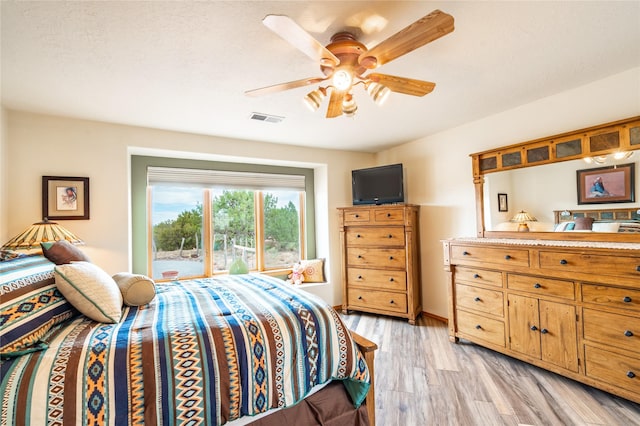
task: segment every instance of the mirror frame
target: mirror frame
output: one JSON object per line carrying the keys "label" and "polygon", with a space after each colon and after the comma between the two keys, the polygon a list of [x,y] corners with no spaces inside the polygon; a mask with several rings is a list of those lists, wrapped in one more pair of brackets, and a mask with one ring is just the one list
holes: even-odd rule
{"label": "mirror frame", "polygon": [[[485,227],[484,214],[484,175],[491,173],[514,169],[537,166],[614,153],[620,151],[629,151],[640,150],[640,115],[630,118],[538,139],[471,154],[476,205],[477,238],[503,238],[589,241],[624,242],[640,243],[640,234],[593,233],[565,232],[560,235],[556,232],[529,232],[525,233],[505,231],[487,231]],[[571,150],[557,148],[562,145],[570,146]]]}

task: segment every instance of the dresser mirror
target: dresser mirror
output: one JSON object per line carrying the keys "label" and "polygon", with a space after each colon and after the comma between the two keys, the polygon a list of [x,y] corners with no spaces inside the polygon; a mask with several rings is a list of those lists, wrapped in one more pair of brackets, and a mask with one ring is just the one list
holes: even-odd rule
{"label": "dresser mirror", "polygon": [[[640,233],[620,232],[597,232],[603,228],[599,226],[588,232],[577,232],[573,229],[555,233],[556,223],[570,221],[573,217],[592,216],[599,221],[640,221],[640,135],[640,116],[627,119],[550,137],[499,148],[470,155],[473,161],[478,237],[503,238],[630,242],[640,242]],[[633,183],[635,190],[635,198],[633,202],[578,204],[576,171],[615,167],[617,171],[622,165],[633,165],[634,170]],[[525,225],[521,225],[521,221],[513,221],[517,214],[525,211],[532,220],[524,221]]]}

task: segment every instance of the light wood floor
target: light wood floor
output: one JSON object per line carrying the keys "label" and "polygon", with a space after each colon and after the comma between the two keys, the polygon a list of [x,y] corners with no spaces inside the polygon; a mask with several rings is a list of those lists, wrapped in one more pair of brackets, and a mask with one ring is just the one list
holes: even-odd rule
{"label": "light wood floor", "polygon": [[455,344],[449,341],[446,324],[431,318],[421,317],[416,326],[410,326],[406,320],[367,314],[354,313],[342,316],[349,328],[378,344],[375,361],[376,426],[469,425],[640,425],[640,405],[595,389],[468,342]]}

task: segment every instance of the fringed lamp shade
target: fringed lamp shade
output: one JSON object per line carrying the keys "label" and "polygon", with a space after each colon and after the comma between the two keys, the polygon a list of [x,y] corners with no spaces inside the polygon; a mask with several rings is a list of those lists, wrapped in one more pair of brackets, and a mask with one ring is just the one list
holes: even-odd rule
{"label": "fringed lamp shade", "polygon": [[519,211],[511,220],[511,222],[515,222],[519,223],[518,228],[518,232],[528,232],[529,228],[526,222],[538,221],[537,219],[525,211]]}
{"label": "fringed lamp shade", "polygon": [[1,249],[12,250],[28,250],[40,247],[40,242],[54,242],[62,240],[66,240],[73,244],[83,244],[83,241],[70,231],[55,222],[50,222],[46,220],[33,224],[24,231],[3,245]]}

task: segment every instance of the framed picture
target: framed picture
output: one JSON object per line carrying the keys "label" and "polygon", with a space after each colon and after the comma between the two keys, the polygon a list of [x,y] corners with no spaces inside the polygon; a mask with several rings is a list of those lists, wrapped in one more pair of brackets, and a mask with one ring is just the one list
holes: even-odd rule
{"label": "framed picture", "polygon": [[506,193],[498,193],[498,211],[501,212],[507,212],[508,210],[508,198]]}
{"label": "framed picture", "polygon": [[635,181],[635,163],[626,164],[607,167],[603,167],[591,169],[577,170],[577,198],[578,204],[626,203],[635,201],[634,185]]}
{"label": "framed picture", "polygon": [[89,219],[89,178],[79,177],[68,177],[42,176],[42,217],[51,220],[72,220]]}

